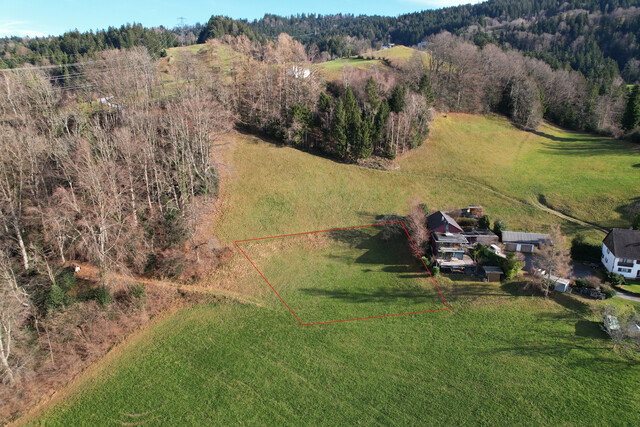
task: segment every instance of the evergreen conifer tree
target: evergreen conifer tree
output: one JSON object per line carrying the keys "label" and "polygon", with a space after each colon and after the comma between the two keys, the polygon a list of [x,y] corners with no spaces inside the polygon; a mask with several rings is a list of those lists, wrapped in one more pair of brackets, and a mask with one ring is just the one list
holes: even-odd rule
{"label": "evergreen conifer tree", "polygon": [[622,119],[622,123],[623,129],[628,131],[636,128],[640,123],[640,85],[635,85],[632,90],[628,97],[625,111]]}

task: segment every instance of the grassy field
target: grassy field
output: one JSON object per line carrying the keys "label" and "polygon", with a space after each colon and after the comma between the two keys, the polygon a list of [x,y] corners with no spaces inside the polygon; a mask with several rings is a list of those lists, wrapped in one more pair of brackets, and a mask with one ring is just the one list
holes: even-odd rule
{"label": "grassy field", "polygon": [[637,281],[631,281],[630,283],[625,285],[621,285],[621,288],[626,290],[640,294],[640,283]]}
{"label": "grassy field", "polygon": [[328,80],[335,80],[341,78],[343,71],[346,66],[359,70],[371,70],[377,67],[382,70],[386,70],[389,68],[380,60],[374,59],[345,58],[347,59],[338,59],[322,63],[317,65],[319,69],[324,71],[324,77]]}
{"label": "grassy field", "polygon": [[[515,128],[503,118],[498,116],[488,117],[469,115],[452,114],[445,117],[441,117],[434,122],[431,142],[400,161],[405,172],[424,173],[428,166],[429,174],[463,179],[485,185],[501,193],[525,202],[541,196],[554,208],[577,218],[600,225],[605,228],[629,226],[631,221],[627,209],[631,204],[640,204],[638,193],[640,178],[640,145],[582,133],[567,131],[545,123],[534,133],[525,133]],[[532,223],[528,228],[535,228],[536,224]]]}
{"label": "grassy field", "polygon": [[133,339],[97,369],[74,385],[69,398],[52,407],[38,422],[54,425],[150,422],[168,424],[393,424],[497,424],[590,425],[594,423],[636,424],[640,401],[636,386],[640,378],[640,365],[614,354],[598,323],[590,319],[587,304],[562,295],[550,301],[517,295],[516,285],[470,284],[454,296],[455,312],[443,312],[306,327],[299,326],[285,310],[229,304],[201,307],[183,311]]}
{"label": "grassy field", "polygon": [[[216,424],[537,424],[552,425],[637,424],[640,407],[640,361],[611,348],[611,342],[601,331],[599,311],[604,303],[562,294],[546,299],[523,294],[521,283],[487,284],[468,277],[437,278],[451,311],[301,327],[239,250],[229,263],[198,285],[238,292],[254,303],[207,305],[179,312],[127,341],[60,395],[34,422],[54,425],[119,423]],[[419,198],[435,209],[482,203],[493,218],[505,219],[514,230],[543,231],[558,221],[569,234],[586,229],[535,208],[528,200],[543,193],[549,202],[579,217],[606,224],[628,224],[620,209],[638,196],[633,190],[638,171],[637,147],[625,143],[569,132],[545,124],[536,135],[519,131],[502,118],[458,115],[437,118],[428,143],[398,159],[398,170],[379,171],[341,163],[243,135],[230,136],[226,150],[218,160],[224,165],[219,215],[211,231],[225,246],[237,240],[373,223],[383,214],[404,213]],[[310,321],[354,313],[375,314],[402,306],[435,304],[431,287],[417,267],[406,260],[405,245],[378,241],[374,228],[369,235],[339,235],[242,245],[270,281]],[[640,306],[617,298],[612,303],[629,308]]]}
{"label": "grassy field", "polygon": [[430,57],[428,53],[404,46],[395,46],[390,48],[373,52],[369,54],[365,54],[365,56],[369,56],[373,58],[386,59],[393,63],[397,64],[411,59],[416,54],[422,58],[424,64],[428,65]]}
{"label": "grassy field", "polygon": [[[384,226],[377,226],[263,240],[240,243],[240,246],[303,324],[335,321],[422,311],[448,309],[421,262],[415,260],[415,251],[409,245],[408,236],[403,232],[386,236]],[[275,298],[270,298],[277,304],[272,308],[278,308],[282,303]]]}

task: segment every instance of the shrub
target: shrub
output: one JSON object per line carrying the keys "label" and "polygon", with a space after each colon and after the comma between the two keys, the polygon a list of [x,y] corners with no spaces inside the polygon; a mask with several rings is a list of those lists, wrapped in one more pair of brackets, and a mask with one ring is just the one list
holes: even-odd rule
{"label": "shrub", "polygon": [[614,273],[609,273],[607,276],[607,281],[613,285],[617,285],[617,286],[625,284],[625,279],[622,275]]}
{"label": "shrub", "polygon": [[477,259],[481,260],[482,264],[494,266],[499,266],[503,271],[507,280],[511,279],[517,275],[520,270],[524,267],[524,263],[516,258],[513,253],[509,253],[506,258],[499,256],[482,244],[478,244],[476,248],[472,253]]}
{"label": "shrub", "polygon": [[606,283],[601,286],[601,292],[605,294],[608,297],[606,298],[611,298],[615,296],[616,295],[616,291],[607,283]]}
{"label": "shrub", "polygon": [[502,258],[501,267],[505,275],[505,279],[509,280],[516,276],[521,269],[523,268],[524,264],[523,262],[517,259],[513,253],[509,253],[506,259]]}
{"label": "shrub", "polygon": [[60,287],[63,291],[68,292],[76,288],[77,284],[77,280],[73,273],[66,269],[60,272],[57,276],[55,280]]}
{"label": "shrub", "polygon": [[141,283],[131,286],[130,292],[133,298],[138,299],[142,299],[145,295],[146,297],[146,291],[144,286],[145,285]]}
{"label": "shrub", "polygon": [[490,229],[491,227],[491,221],[489,216],[487,215],[485,215],[478,220],[478,227],[482,229]]}
{"label": "shrub", "polygon": [[579,278],[575,279],[575,285],[579,287],[584,287],[592,289],[600,289],[601,285],[601,281],[598,277],[594,276],[589,276],[585,278]]}
{"label": "shrub", "polygon": [[45,302],[45,306],[47,313],[64,307],[65,299],[65,292],[58,284],[54,283],[50,288],[46,295]]}
{"label": "shrub", "polygon": [[421,257],[421,258],[424,264],[427,268],[429,268],[431,267],[431,263],[429,259],[425,256]]}
{"label": "shrub", "polygon": [[440,271],[440,268],[436,266],[431,269],[431,273],[434,277],[438,275],[439,275]]}
{"label": "shrub", "polygon": [[575,261],[599,261],[601,252],[601,245],[588,242],[583,234],[579,234],[574,237],[571,243],[571,258]]}
{"label": "shrub", "polygon": [[495,221],[493,230],[495,234],[502,238],[502,232],[508,230],[508,226],[506,222],[500,220],[496,220],[498,221]]}
{"label": "shrub", "polygon": [[109,289],[105,286],[99,286],[95,288],[90,292],[90,298],[96,301],[100,306],[105,307],[109,305],[114,300],[110,294]]}
{"label": "shrub", "polygon": [[473,228],[478,226],[478,220],[477,220],[473,218],[469,218],[461,217],[462,218],[457,218],[456,220],[460,226],[464,229],[469,228],[467,229]]}

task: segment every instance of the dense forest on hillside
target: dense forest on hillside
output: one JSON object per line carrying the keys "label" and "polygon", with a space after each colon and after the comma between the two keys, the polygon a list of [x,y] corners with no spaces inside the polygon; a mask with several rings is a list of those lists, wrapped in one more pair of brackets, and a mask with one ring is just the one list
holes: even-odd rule
{"label": "dense forest on hillside", "polygon": [[635,83],[640,77],[638,34],[640,27],[640,0],[634,0],[540,0],[491,0],[483,3],[410,13],[397,17],[305,14],[288,17],[267,14],[263,18],[251,22],[215,16],[203,27],[199,25],[169,30],[164,28],[147,29],[137,24],[88,33],[71,32],[56,37],[25,39],[15,37],[0,39],[0,67],[15,67],[26,62],[33,64],[57,64],[74,62],[80,57],[90,56],[99,50],[145,45],[152,55],[160,55],[164,48],[197,42],[202,43],[210,38],[219,38],[226,34],[234,36],[245,35],[252,41],[274,39],[281,33],[286,33],[306,46],[315,45],[319,52],[326,52],[332,57],[343,57],[390,42],[410,46],[420,43],[427,37],[445,31],[467,38],[481,47],[490,42],[506,47],[516,48],[532,56],[542,59],[554,68],[569,68],[579,71],[599,84],[608,84],[621,73],[627,83]]}
{"label": "dense forest on hillside", "polygon": [[85,32],[73,31],[67,32],[60,36],[28,38],[14,37],[0,38],[0,68],[16,68],[27,64],[43,66],[51,64],[56,65],[76,63],[83,59],[93,58],[99,52],[112,49],[128,49],[138,46],[145,46],[152,56],[159,56],[165,48],[194,43],[202,31],[201,25],[170,29],[162,28],[146,28],[139,24],[126,24],[118,28],[110,27],[106,30]]}
{"label": "dense forest on hillside", "polygon": [[511,46],[546,61],[555,68],[572,68],[581,72],[590,78],[604,79],[608,82],[626,68],[624,76],[630,84],[638,79],[638,46],[637,35],[640,28],[640,2],[635,0],[581,0],[565,1],[551,0],[533,1],[494,0],[475,5],[469,5],[419,12],[393,17],[338,15],[304,15],[285,17],[269,15],[248,25],[256,33],[275,38],[280,32],[286,32],[307,46],[314,43],[332,55],[344,56],[350,53],[349,38],[366,40],[374,47],[386,42],[392,42],[409,46],[416,45],[429,36],[444,31],[467,37],[481,46],[491,41],[505,47]]}

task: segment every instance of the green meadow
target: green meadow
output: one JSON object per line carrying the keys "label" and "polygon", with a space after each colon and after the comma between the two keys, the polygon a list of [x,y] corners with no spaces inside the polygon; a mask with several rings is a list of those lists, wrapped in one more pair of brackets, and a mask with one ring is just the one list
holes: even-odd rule
{"label": "green meadow", "polygon": [[[241,248],[252,261],[299,320],[303,324],[318,323],[432,310],[448,309],[422,264],[416,257],[405,232],[396,225],[357,228],[239,243]],[[274,253],[268,259],[258,258],[265,253]],[[278,307],[281,302],[272,297]]]}
{"label": "green meadow", "polygon": [[[522,277],[503,284],[485,283],[466,276],[438,277],[438,285],[453,310],[302,327],[238,250],[230,262],[197,285],[247,295],[246,301],[202,305],[167,316],[115,348],[102,362],[86,371],[28,423],[54,425],[93,424],[279,424],[294,425],[343,424],[637,425],[640,411],[640,359],[624,351],[612,349],[611,340],[602,332],[599,314],[603,304],[573,295],[552,295],[548,300],[523,291]],[[220,160],[224,165],[218,216],[210,231],[224,246],[246,239],[376,223],[382,214],[404,214],[419,200],[438,210],[481,203],[492,218],[506,220],[512,230],[544,231],[558,222],[569,236],[584,231],[596,242],[603,233],[562,219],[534,206],[534,198],[577,218],[607,227],[630,225],[624,209],[638,197],[639,149],[632,144],[564,130],[545,124],[535,133],[524,133],[500,117],[451,114],[436,118],[428,142],[397,159],[397,169],[382,171],[345,164],[245,135],[230,135]],[[359,231],[240,243],[241,247],[305,323],[444,307],[424,271],[412,259],[406,241],[382,239],[379,227]],[[611,302],[628,309],[640,306],[617,298]]]}

